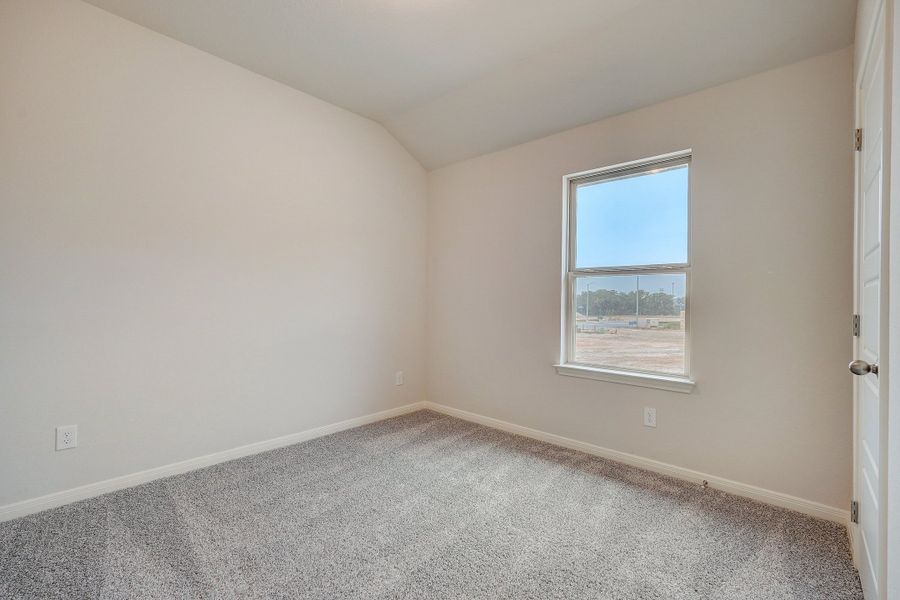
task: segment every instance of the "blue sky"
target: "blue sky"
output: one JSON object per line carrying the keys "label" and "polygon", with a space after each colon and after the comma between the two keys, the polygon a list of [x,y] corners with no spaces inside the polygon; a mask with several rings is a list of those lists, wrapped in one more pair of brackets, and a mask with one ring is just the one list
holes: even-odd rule
{"label": "blue sky", "polygon": [[[682,165],[652,174],[611,180],[578,186],[576,200],[576,267],[632,266],[646,264],[682,263],[687,261],[688,204],[688,166]],[[576,292],[581,293],[589,280],[593,289],[635,290],[635,276],[579,278]],[[674,282],[676,295],[684,296],[684,277],[680,275],[641,276],[641,290],[657,291],[661,288],[670,293]]]}
{"label": "blue sky", "polygon": [[687,262],[687,213],[688,167],[683,165],[653,174],[605,181],[578,187],[576,205],[577,240],[576,261],[578,267],[601,266],[622,266]]}

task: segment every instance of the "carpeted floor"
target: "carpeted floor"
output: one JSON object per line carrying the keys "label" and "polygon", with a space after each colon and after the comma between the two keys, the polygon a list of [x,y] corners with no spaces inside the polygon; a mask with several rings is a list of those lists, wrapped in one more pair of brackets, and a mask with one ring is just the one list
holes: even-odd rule
{"label": "carpeted floor", "polygon": [[657,599],[862,599],[844,527],[426,411],[424,411],[159,481],[0,524],[0,598],[364,598]]}

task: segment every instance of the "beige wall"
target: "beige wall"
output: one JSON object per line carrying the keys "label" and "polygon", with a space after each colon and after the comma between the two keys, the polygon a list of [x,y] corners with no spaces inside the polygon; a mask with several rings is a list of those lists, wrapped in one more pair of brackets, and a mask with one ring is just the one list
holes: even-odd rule
{"label": "beige wall", "polygon": [[[0,8],[0,505],[421,400],[424,393],[423,341],[425,238],[425,172],[379,125],[81,3],[63,0],[2,0]],[[64,452],[53,452],[53,427],[78,423],[80,447]],[[394,371],[406,371],[406,386],[394,387]]]}
{"label": "beige wall", "polygon": [[[846,365],[850,357],[852,186],[850,134],[852,127],[852,54],[847,49],[447,167],[429,174],[428,247],[428,394],[432,401],[560,435],[847,509],[851,488],[851,390]],[[697,388],[691,395],[560,376],[552,369],[559,353],[562,176],[566,174],[692,147],[692,365]],[[643,428],[640,416],[645,405],[658,408],[658,429]]]}

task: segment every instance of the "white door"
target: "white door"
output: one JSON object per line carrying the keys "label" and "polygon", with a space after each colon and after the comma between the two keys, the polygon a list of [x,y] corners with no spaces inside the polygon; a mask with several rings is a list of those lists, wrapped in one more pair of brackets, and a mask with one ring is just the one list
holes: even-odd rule
{"label": "white door", "polygon": [[857,125],[861,130],[861,150],[857,153],[856,172],[856,304],[859,321],[858,335],[855,339],[855,360],[850,366],[854,374],[855,428],[855,498],[858,504],[858,525],[852,527],[855,544],[855,556],[866,599],[881,600],[883,591],[883,518],[885,513],[882,470],[884,464],[880,383],[877,366],[881,355],[880,328],[882,240],[884,81],[884,26],[882,13],[878,18],[862,68],[857,90]]}

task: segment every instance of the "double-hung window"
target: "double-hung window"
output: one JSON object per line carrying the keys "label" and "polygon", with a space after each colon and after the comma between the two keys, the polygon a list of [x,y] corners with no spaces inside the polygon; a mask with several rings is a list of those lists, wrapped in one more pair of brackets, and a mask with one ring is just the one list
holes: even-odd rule
{"label": "double-hung window", "polygon": [[691,388],[689,354],[690,220],[690,151],[686,151],[572,175],[565,177],[565,248],[561,360],[557,368],[559,373],[688,392]]}

